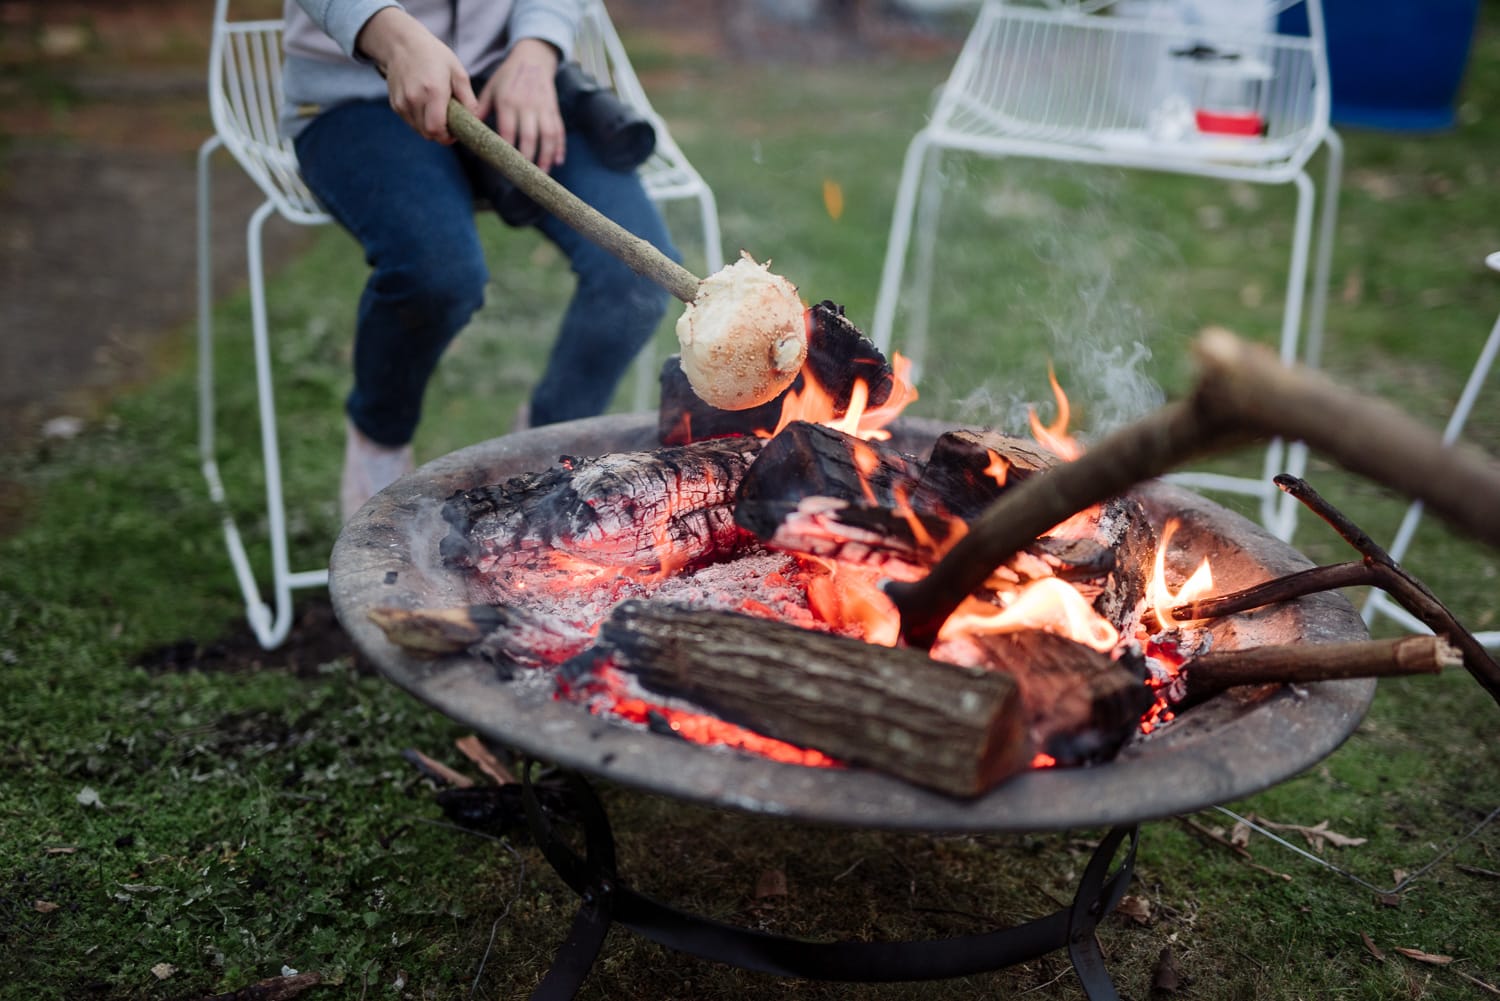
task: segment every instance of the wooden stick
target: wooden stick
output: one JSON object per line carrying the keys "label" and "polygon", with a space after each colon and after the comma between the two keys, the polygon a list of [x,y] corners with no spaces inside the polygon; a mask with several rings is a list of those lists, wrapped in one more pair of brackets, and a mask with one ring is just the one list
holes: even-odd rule
{"label": "wooden stick", "polygon": [[1218,617],[1317,592],[1353,586],[1377,586],[1437,634],[1447,637],[1461,652],[1464,667],[1500,703],[1500,665],[1424,583],[1404,570],[1378,543],[1299,478],[1283,475],[1275,478],[1277,485],[1313,511],[1364,557],[1362,561],[1313,568],[1224,595],[1187,603],[1173,608],[1173,617],[1182,620]]}
{"label": "wooden stick", "polygon": [[656,283],[683,302],[691,304],[697,296],[700,280],[649,242],[634,235],[587,204],[530,161],[454,99],[450,99],[448,110],[448,130],[468,149],[496,169],[540,206],[593,242],[618,258],[638,274]]}
{"label": "wooden stick", "polygon": [[1192,395],[1107,436],[1077,460],[1036,475],[1008,491],[972,525],[970,531],[923,580],[911,584],[889,583],[886,589],[901,613],[903,637],[914,646],[930,646],[941,623],[989,572],[1037,536],[1078,511],[1196,458],[1265,437],[1301,438],[1345,467],[1417,498],[1456,527],[1494,546],[1500,544],[1500,463],[1474,449],[1443,446],[1440,434],[1381,401],[1359,396],[1306,369],[1284,367],[1267,348],[1242,342],[1225,330],[1209,330],[1194,345],[1201,373]]}
{"label": "wooden stick", "polygon": [[1422,673],[1439,673],[1443,668],[1462,665],[1460,650],[1441,636],[1407,636],[1391,639],[1321,644],[1302,643],[1264,646],[1204,655],[1187,662],[1167,690],[1167,701],[1179,709],[1193,706],[1224,690],[1242,685],[1274,683],[1297,683],[1355,678],[1400,676]]}

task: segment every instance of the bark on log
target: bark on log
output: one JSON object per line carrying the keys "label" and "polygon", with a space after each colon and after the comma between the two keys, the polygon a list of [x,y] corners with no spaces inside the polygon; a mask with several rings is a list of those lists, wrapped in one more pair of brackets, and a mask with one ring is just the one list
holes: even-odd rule
{"label": "bark on log", "polygon": [[650,452],[628,452],[588,458],[563,457],[559,464],[543,472],[523,474],[503,482],[459,492],[444,504],[442,515],[453,528],[441,544],[441,554],[448,564],[482,569],[528,562],[551,550],[601,566],[648,569],[689,564],[734,552],[744,537],[733,521],[730,505],[743,473],[761,447],[757,439],[724,439]]}
{"label": "bark on log", "polygon": [[1356,678],[1388,677],[1440,672],[1446,667],[1462,666],[1462,653],[1445,638],[1436,636],[1407,636],[1391,639],[1325,644],[1292,644],[1258,647],[1203,655],[1186,662],[1166,691],[1167,702],[1183,710],[1227,689],[1243,685],[1275,683],[1296,684]]}
{"label": "bark on log", "polygon": [[806,747],[956,796],[974,796],[1029,766],[1032,756],[1016,681],[1001,672],[942,663],[910,649],[882,647],[733,613],[695,610],[666,604],[628,601],[618,606],[600,630],[596,651],[650,689],[687,699],[728,721],[776,739]]}
{"label": "bark on log", "polygon": [[1038,475],[1004,493],[971,527],[970,531],[920,583],[891,583],[887,590],[901,612],[903,636],[913,645],[928,646],[956,604],[994,568],[1047,529],[1080,510],[1199,457],[1267,437],[1300,439],[1346,468],[1425,502],[1432,511],[1484,542],[1500,547],[1500,462],[1467,447],[1444,447],[1440,435],[1382,401],[1361,397],[1311,370],[1284,367],[1269,350],[1217,330],[1205,332],[1194,346],[1201,372],[1193,394],[1107,436],[1080,458]]}
{"label": "bark on log", "polygon": [[1066,766],[1108,759],[1138,730],[1141,718],[1154,702],[1154,695],[1146,684],[1143,664],[1120,662],[1070,639],[1036,629],[974,637],[987,655],[989,666],[1014,677],[1020,689],[1032,745]]}

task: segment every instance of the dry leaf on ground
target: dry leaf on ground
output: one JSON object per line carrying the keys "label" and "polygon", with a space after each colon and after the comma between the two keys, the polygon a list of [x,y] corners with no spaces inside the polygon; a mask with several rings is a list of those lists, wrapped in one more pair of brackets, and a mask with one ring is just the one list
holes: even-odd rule
{"label": "dry leaf on ground", "polygon": [[1279,824],[1262,820],[1263,825],[1274,830],[1295,832],[1303,835],[1314,850],[1321,853],[1325,844],[1332,844],[1337,847],[1351,847],[1365,844],[1368,839],[1345,835],[1328,828],[1328,821],[1324,820],[1313,826],[1290,824]]}
{"label": "dry leaf on ground", "polygon": [[1394,951],[1416,961],[1433,965],[1447,965],[1453,961],[1453,957],[1445,955],[1427,953],[1420,950],[1402,947],[1395,947]]}
{"label": "dry leaf on ground", "polygon": [[1133,920],[1138,924],[1145,925],[1149,923],[1152,910],[1150,902],[1144,897],[1136,895],[1127,895],[1122,897],[1116,908],[1116,912]]}
{"label": "dry leaf on ground", "polygon": [[1364,932],[1360,932],[1360,936],[1366,949],[1375,959],[1383,962],[1386,958],[1384,952],[1377,947],[1369,936]]}
{"label": "dry leaf on ground", "polygon": [[1163,993],[1175,993],[1182,985],[1182,975],[1177,965],[1170,946],[1163,948],[1160,954],[1153,973],[1151,990],[1152,994]]}
{"label": "dry leaf on ground", "polygon": [[769,869],[762,872],[757,880],[754,895],[756,899],[764,899],[770,897],[783,897],[788,895],[788,887],[785,873],[779,869]]}
{"label": "dry leaf on ground", "polygon": [[45,914],[54,912],[58,910],[60,905],[54,902],[40,899],[36,899],[33,904],[33,908],[36,912]]}

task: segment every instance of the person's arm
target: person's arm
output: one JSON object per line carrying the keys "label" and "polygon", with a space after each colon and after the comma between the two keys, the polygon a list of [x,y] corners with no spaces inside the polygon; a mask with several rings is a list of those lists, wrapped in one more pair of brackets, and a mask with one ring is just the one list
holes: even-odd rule
{"label": "person's arm", "polygon": [[[447,106],[450,96],[478,115],[482,106],[474,94],[468,74],[452,50],[402,8],[390,5],[379,10],[364,23],[355,39],[355,50],[371,60],[387,79],[391,106],[412,128],[428,139],[447,144],[454,141],[447,127]],[[555,109],[555,90],[551,100]]]}

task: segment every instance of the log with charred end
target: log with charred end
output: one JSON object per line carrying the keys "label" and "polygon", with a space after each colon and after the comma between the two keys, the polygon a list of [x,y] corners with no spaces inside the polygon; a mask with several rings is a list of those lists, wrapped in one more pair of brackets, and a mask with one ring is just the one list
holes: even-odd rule
{"label": "log with charred end", "polygon": [[1223,691],[1237,686],[1275,683],[1298,684],[1355,678],[1388,677],[1441,672],[1444,668],[1463,666],[1463,653],[1444,636],[1406,636],[1390,639],[1323,644],[1292,644],[1264,646],[1202,655],[1187,661],[1165,691],[1168,703],[1183,710]]}
{"label": "log with charred end", "polygon": [[742,476],[761,446],[756,439],[723,439],[649,452],[626,452],[588,458],[563,457],[559,464],[541,473],[522,474],[500,483],[458,492],[447,500],[441,512],[452,528],[441,544],[441,555],[451,565],[484,570],[530,563],[549,553],[559,553],[600,566],[652,570],[701,562],[735,552],[746,539],[733,520],[730,506]]}
{"label": "log with charred end", "polygon": [[[782,502],[741,502],[736,508],[736,520],[771,549],[865,565],[895,579],[915,579],[940,557],[946,546],[966,529],[961,522],[908,511],[905,515],[892,510],[829,497],[803,497],[793,508]],[[1045,571],[1048,567],[1036,562],[1035,567]]]}
{"label": "log with charred end", "polygon": [[759,536],[768,538],[782,519],[807,497],[831,498],[893,509],[904,509],[921,472],[920,461],[880,442],[866,442],[829,427],[800,421],[792,423],[766,444],[742,480],[735,501],[737,523]]}
{"label": "log with charred end", "polygon": [[703,611],[657,602],[622,602],[600,629],[596,651],[651,690],[686,699],[725,719],[763,734],[957,796],[974,796],[1028,767],[1032,757],[1016,682],[1002,673],[938,662],[910,649],[884,647],[729,612]]}
{"label": "log with charred end", "polygon": [[593,639],[586,630],[557,617],[536,610],[510,605],[474,605],[443,609],[411,609],[376,607],[369,614],[391,642],[418,657],[437,657],[464,651],[503,667],[516,666],[535,667],[560,664],[588,647]]}
{"label": "log with charred end", "polygon": [[1058,464],[1061,459],[1030,441],[1005,435],[993,430],[960,429],[942,434],[935,442],[917,489],[912,497],[912,504],[917,510],[947,513],[967,521],[977,517],[1007,487],[1016,485],[1036,473]]}
{"label": "log with charred end", "polygon": [[1144,681],[1144,667],[1114,659],[1068,638],[1039,630],[974,636],[992,669],[1012,675],[1020,689],[1032,745],[1064,766],[1108,759],[1137,731],[1142,716],[1154,702],[1154,695]]}
{"label": "log with charred end", "polygon": [[834,400],[835,416],[843,416],[850,406],[855,388],[862,382],[866,388],[866,404],[872,408],[888,401],[895,386],[893,370],[883,354],[845,315],[843,306],[825,299],[808,310],[808,354],[805,369]]}
{"label": "log with charred end", "polygon": [[805,392],[809,376],[833,399],[833,417],[842,417],[850,406],[856,384],[864,382],[868,406],[877,406],[889,400],[894,386],[894,374],[883,354],[844,316],[843,307],[826,300],[808,309],[808,355],[803,371],[788,389],[766,404],[740,411],[722,411],[704,402],[691,387],[676,355],[667,358],[660,373],[659,440],[665,445],[679,445],[716,438],[772,432],[779,424],[787,394]]}

